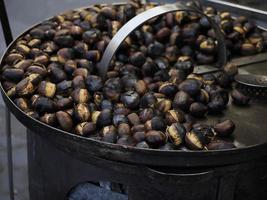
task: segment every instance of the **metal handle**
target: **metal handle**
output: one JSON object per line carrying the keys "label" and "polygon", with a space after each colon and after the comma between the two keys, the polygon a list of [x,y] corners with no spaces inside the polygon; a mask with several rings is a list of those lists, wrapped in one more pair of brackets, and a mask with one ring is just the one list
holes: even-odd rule
{"label": "metal handle", "polygon": [[207,171],[195,173],[182,174],[174,173],[169,173],[163,172],[147,167],[145,167],[145,173],[151,182],[159,182],[165,184],[185,184],[189,183],[192,184],[192,182],[198,183],[200,182],[204,182],[213,178],[214,176],[214,171]]}
{"label": "metal handle", "polygon": [[103,55],[101,60],[98,64],[98,72],[101,77],[105,78],[109,65],[114,55],[117,51],[121,44],[125,39],[129,35],[135,30],[149,20],[155,17],[171,12],[178,11],[182,11],[195,12],[201,15],[206,17],[213,28],[216,35],[216,38],[218,43],[217,47],[218,51],[218,66],[220,67],[226,64],[227,59],[226,56],[226,47],[224,41],[224,37],[219,27],[214,20],[209,17],[196,8],[192,7],[179,3],[173,4],[167,4],[160,6],[155,7],[144,12],[136,16],[129,21],[123,26],[119,30],[111,40],[108,45]]}

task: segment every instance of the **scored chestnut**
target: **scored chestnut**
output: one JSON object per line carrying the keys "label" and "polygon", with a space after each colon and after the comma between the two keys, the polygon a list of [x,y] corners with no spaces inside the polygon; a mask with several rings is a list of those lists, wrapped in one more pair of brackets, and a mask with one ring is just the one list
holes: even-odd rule
{"label": "scored chestnut", "polygon": [[173,123],[171,126],[167,127],[167,128],[166,132],[170,140],[175,146],[179,146],[182,142],[183,143],[185,135],[186,135],[186,130],[183,126],[182,124],[178,123]]}

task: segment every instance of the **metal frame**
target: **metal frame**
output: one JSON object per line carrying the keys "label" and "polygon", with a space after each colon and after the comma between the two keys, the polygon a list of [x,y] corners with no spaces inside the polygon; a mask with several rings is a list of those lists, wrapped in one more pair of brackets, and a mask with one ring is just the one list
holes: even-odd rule
{"label": "metal frame", "polygon": [[[10,119],[11,117],[9,109],[6,106],[5,111],[6,126],[5,129],[7,137],[7,151],[8,169],[9,185],[10,199],[13,200],[14,200],[14,192],[13,173],[13,167],[12,148],[11,129],[11,121]],[[4,0],[0,0],[0,15],[1,23],[5,40],[6,44],[7,47],[13,40],[12,34],[8,17]]]}

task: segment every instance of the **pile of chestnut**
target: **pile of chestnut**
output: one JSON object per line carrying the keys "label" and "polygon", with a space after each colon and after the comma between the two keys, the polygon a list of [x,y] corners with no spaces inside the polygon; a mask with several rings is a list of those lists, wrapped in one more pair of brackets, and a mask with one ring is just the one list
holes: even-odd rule
{"label": "pile of chestnut", "polygon": [[[214,33],[207,19],[196,14],[184,12],[169,13],[161,17],[154,18],[135,31],[125,40],[114,58],[106,76],[105,80],[98,76],[97,65],[108,43],[121,26],[139,13],[154,6],[153,4],[142,5],[139,1],[133,1],[125,5],[94,6],[89,8],[73,10],[57,16],[38,25],[19,38],[4,60],[1,67],[1,82],[7,94],[18,107],[28,115],[51,126],[86,137],[92,138],[106,142],[142,148],[153,148],[167,150],[179,149],[184,150],[212,150],[236,148],[231,140],[235,127],[234,122],[229,119],[224,119],[214,125],[199,123],[197,119],[224,112],[228,103],[230,90],[233,103],[246,106],[249,102],[249,98],[237,90],[231,90],[234,77],[238,72],[237,67],[231,64],[227,64],[222,71],[214,74],[197,75],[193,73],[194,65],[199,64],[210,64],[216,62],[216,42]],[[232,18],[229,12],[217,12],[215,8],[202,6],[194,3],[219,24],[225,36],[229,56],[249,55],[264,51],[267,46],[267,34],[259,29],[245,17]]]}

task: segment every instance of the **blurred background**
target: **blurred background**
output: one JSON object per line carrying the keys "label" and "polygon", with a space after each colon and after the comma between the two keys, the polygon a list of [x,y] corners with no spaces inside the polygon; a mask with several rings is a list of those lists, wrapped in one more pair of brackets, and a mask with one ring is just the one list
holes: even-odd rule
{"label": "blurred background", "polygon": [[[44,19],[66,10],[79,7],[102,3],[111,3],[115,1],[109,0],[53,0],[7,0],[5,1],[13,36],[15,39],[21,32]],[[26,130],[12,115],[12,136],[13,158],[15,197],[16,200],[24,200],[28,199],[27,157],[26,140]],[[9,200],[8,180],[7,159],[5,124],[5,107],[2,99],[0,96],[0,169],[0,200]],[[256,8],[267,10],[267,2],[265,3],[261,0],[232,0],[231,2]],[[0,55],[2,55],[6,48],[2,30],[0,32]],[[160,2],[175,2],[175,0],[168,0],[166,1],[157,1]],[[125,2],[125,0],[119,0],[119,2]]]}

